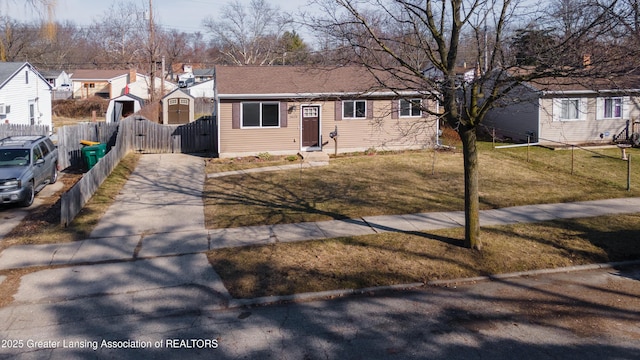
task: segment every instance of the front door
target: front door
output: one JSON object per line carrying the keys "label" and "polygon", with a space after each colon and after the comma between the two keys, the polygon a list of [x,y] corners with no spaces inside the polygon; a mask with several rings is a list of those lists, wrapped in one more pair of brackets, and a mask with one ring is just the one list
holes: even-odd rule
{"label": "front door", "polygon": [[320,148],[320,106],[302,106],[302,148]]}

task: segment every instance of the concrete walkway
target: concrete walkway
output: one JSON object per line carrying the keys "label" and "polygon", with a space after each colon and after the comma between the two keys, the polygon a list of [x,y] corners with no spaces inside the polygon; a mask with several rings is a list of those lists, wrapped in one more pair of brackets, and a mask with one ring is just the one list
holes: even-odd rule
{"label": "concrete walkway", "polygon": [[[80,297],[108,293],[112,294],[180,286],[196,286],[214,290],[221,306],[227,306],[231,298],[207,260],[205,252],[213,249],[375,234],[387,232],[419,232],[464,226],[464,213],[460,211],[362,217],[356,219],[205,230],[202,196],[204,181],[204,162],[202,158],[186,155],[165,154],[161,155],[144,155],[129,180],[87,240],[72,243],[11,246],[0,253],[0,270],[59,265],[76,265],[73,267],[39,271],[23,278],[18,300],[54,298],[61,296]],[[480,212],[481,226],[500,225],[640,212],[640,198],[623,198],[571,203],[522,206]],[[43,281],[68,278],[75,275],[61,291],[48,291]],[[115,278],[136,277],[136,273],[149,275],[127,284],[111,281]],[[278,167],[261,169],[267,171],[283,170]],[[135,261],[135,266],[120,264]],[[77,280],[78,274],[90,274]],[[100,286],[85,286],[99,282]]]}
{"label": "concrete walkway", "polygon": [[[11,246],[0,253],[0,270],[40,266],[84,264],[119,261],[131,261],[140,259],[201,253],[214,249],[285,242],[304,241],[338,237],[368,235],[386,232],[412,232],[427,231],[464,226],[464,212],[460,211],[378,216],[370,216],[354,219],[289,224],[254,226],[211,230],[205,229],[202,196],[204,184],[204,160],[198,157],[178,154],[144,155],[114,203],[100,221],[87,240],[61,244]],[[640,212],[640,198],[620,198],[570,203],[519,206],[479,212],[481,226],[500,225]],[[286,165],[222,174],[227,175],[298,168],[301,165]],[[322,166],[327,164],[312,164],[304,166]]]}
{"label": "concrete walkway", "polygon": [[[202,194],[204,183],[204,159],[192,155],[144,155],[129,180],[87,240],[72,243],[12,246],[0,252],[0,270],[59,265],[73,266],[36,272],[23,278],[16,301],[44,301],[61,297],[79,298],[101,294],[119,294],[173,288],[191,292],[195,288],[212,290],[205,296],[213,296],[211,306],[226,307],[232,299],[206,258],[205,252],[213,249],[375,234],[387,232],[419,232],[464,226],[464,215],[462,211],[362,217],[356,219],[205,230]],[[510,224],[639,212],[640,198],[622,198],[572,203],[523,206],[481,211],[480,220],[482,226]],[[271,167],[261,170],[272,171],[284,169]],[[121,282],[112,279],[129,279]]]}
{"label": "concrete walkway", "polygon": [[[244,309],[244,306],[291,300],[334,298],[363,291],[344,291],[244,300],[233,299],[204,254],[210,249],[391,232],[416,232],[463,226],[463,212],[445,212],[387,216],[375,216],[346,220],[209,230],[204,228],[202,193],[205,178],[203,158],[185,155],[144,155],[124,188],[87,240],[65,244],[11,246],[0,253],[0,270],[32,268],[34,272],[21,274],[11,304],[0,308],[0,334],[3,338],[41,341],[62,340],[149,340],[218,338],[221,344],[222,358],[275,358],[318,358],[307,354],[333,354],[332,359],[350,353],[357,359],[367,349],[376,349],[373,359],[404,352],[406,358],[419,358],[440,348],[442,358],[478,357],[476,343],[487,343],[483,353],[495,353],[491,339],[505,338],[504,349],[497,358],[508,357],[514,348],[540,355],[548,351],[548,339],[564,344],[559,354],[576,354],[576,344],[599,344],[579,349],[579,354],[586,355],[599,351],[612,351],[621,358],[637,353],[637,347],[625,346],[626,338],[590,337],[587,342],[582,337],[555,330],[558,325],[540,326],[529,322],[519,314],[531,307],[531,299],[539,294],[553,294],[553,302],[572,309],[580,295],[568,297],[566,290],[574,289],[578,294],[615,281],[632,290],[639,274],[593,273],[584,285],[565,285],[577,277],[568,275],[557,280],[501,279],[485,287],[471,287],[459,292],[454,288],[415,293],[407,292],[389,297],[357,298],[350,302],[317,302],[278,307]],[[550,204],[481,211],[481,224],[485,226],[640,212],[640,197],[561,204]],[[60,358],[96,356],[95,350],[58,348],[36,345],[10,352],[26,358]],[[157,348],[143,351],[99,349],[99,357],[154,358],[173,353]],[[628,329],[638,320],[637,311],[613,308],[601,316],[614,319],[618,328]],[[635,293],[610,292],[603,288],[602,295],[613,296],[633,310]],[[211,358],[211,350],[184,349],[191,358]],[[521,296],[523,306],[503,314]],[[459,350],[461,342],[469,346],[456,357],[448,355]],[[582,300],[577,303],[588,311],[595,306]],[[33,266],[66,265],[42,270]],[[460,307],[452,313],[452,303],[457,301]],[[10,278],[0,277],[0,288]],[[538,290],[552,283],[553,289]],[[379,289],[367,289],[364,293],[375,292]],[[514,330],[520,334],[512,341]],[[535,346],[529,345],[532,338],[536,339]],[[438,336],[436,344],[429,341]],[[388,339],[389,345],[379,346]]]}
{"label": "concrete walkway", "polygon": [[[170,186],[159,184],[135,173],[129,183],[87,240],[70,243],[56,244],[11,246],[0,253],[0,270],[40,266],[81,264],[116,261],[130,261],[139,259],[202,253],[214,249],[286,242],[304,241],[338,237],[368,235],[387,232],[417,232],[459,227],[464,226],[464,215],[463,211],[395,215],[371,216],[354,219],[288,224],[205,230],[201,201],[196,185],[183,191],[176,191],[177,182]],[[505,225],[563,219],[579,218],[640,212],[640,198],[622,198],[569,203],[533,205],[481,211],[480,220],[482,226]],[[151,162],[157,168],[159,163],[146,155],[139,169],[145,169]],[[180,171],[167,176],[170,183],[179,180]],[[158,186],[163,187],[164,195],[144,188]],[[197,164],[187,166],[183,161],[185,168],[197,168]],[[168,199],[169,203],[163,204],[161,199]]]}

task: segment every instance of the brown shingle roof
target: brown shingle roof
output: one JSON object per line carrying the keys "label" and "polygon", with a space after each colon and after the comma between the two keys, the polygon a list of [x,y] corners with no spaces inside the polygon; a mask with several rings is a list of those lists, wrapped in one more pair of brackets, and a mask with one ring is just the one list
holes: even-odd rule
{"label": "brown shingle roof", "polygon": [[362,93],[376,91],[384,91],[375,78],[366,68],[357,66],[324,68],[312,67],[288,66],[217,66],[216,71],[216,87],[220,96],[230,95],[291,94],[321,94]]}
{"label": "brown shingle roof", "polygon": [[[622,91],[635,90],[640,88],[640,76],[633,74],[618,75],[605,77],[595,72],[591,72],[587,69],[579,71],[569,69],[565,75],[551,76],[533,79],[527,82],[530,86],[539,91],[551,93],[593,92],[612,91]],[[523,76],[530,75],[532,68],[509,69],[512,76]],[[558,72],[562,75],[562,70]]]}
{"label": "brown shingle roof", "polygon": [[73,70],[71,77],[72,80],[108,80],[125,75],[129,74],[129,70]]}

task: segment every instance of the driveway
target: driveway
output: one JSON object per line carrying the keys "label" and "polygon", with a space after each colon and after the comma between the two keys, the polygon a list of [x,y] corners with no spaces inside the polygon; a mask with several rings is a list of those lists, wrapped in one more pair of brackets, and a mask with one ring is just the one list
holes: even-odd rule
{"label": "driveway", "polygon": [[53,196],[56,192],[61,190],[65,186],[61,180],[63,174],[60,174],[60,179],[54,184],[45,186],[36,196],[32,205],[27,208],[18,207],[17,205],[0,205],[0,241],[16,226],[21,222],[24,217],[28,215],[31,210],[38,207],[43,203],[44,199]]}

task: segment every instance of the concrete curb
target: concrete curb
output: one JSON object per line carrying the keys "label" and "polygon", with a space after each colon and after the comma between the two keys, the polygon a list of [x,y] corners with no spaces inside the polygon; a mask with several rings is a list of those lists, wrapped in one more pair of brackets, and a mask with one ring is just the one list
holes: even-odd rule
{"label": "concrete curb", "polygon": [[265,306],[283,303],[302,302],[340,298],[365,294],[372,295],[378,295],[384,293],[404,291],[430,287],[444,287],[456,285],[510,279],[528,276],[532,276],[561,273],[585,271],[621,267],[627,267],[640,265],[640,260],[627,261],[582,265],[550,269],[544,269],[466,278],[447,280],[436,280],[425,283],[413,283],[355,289],[345,289],[304,293],[280,296],[271,296],[248,299],[231,299],[226,308],[231,309],[247,307]]}

